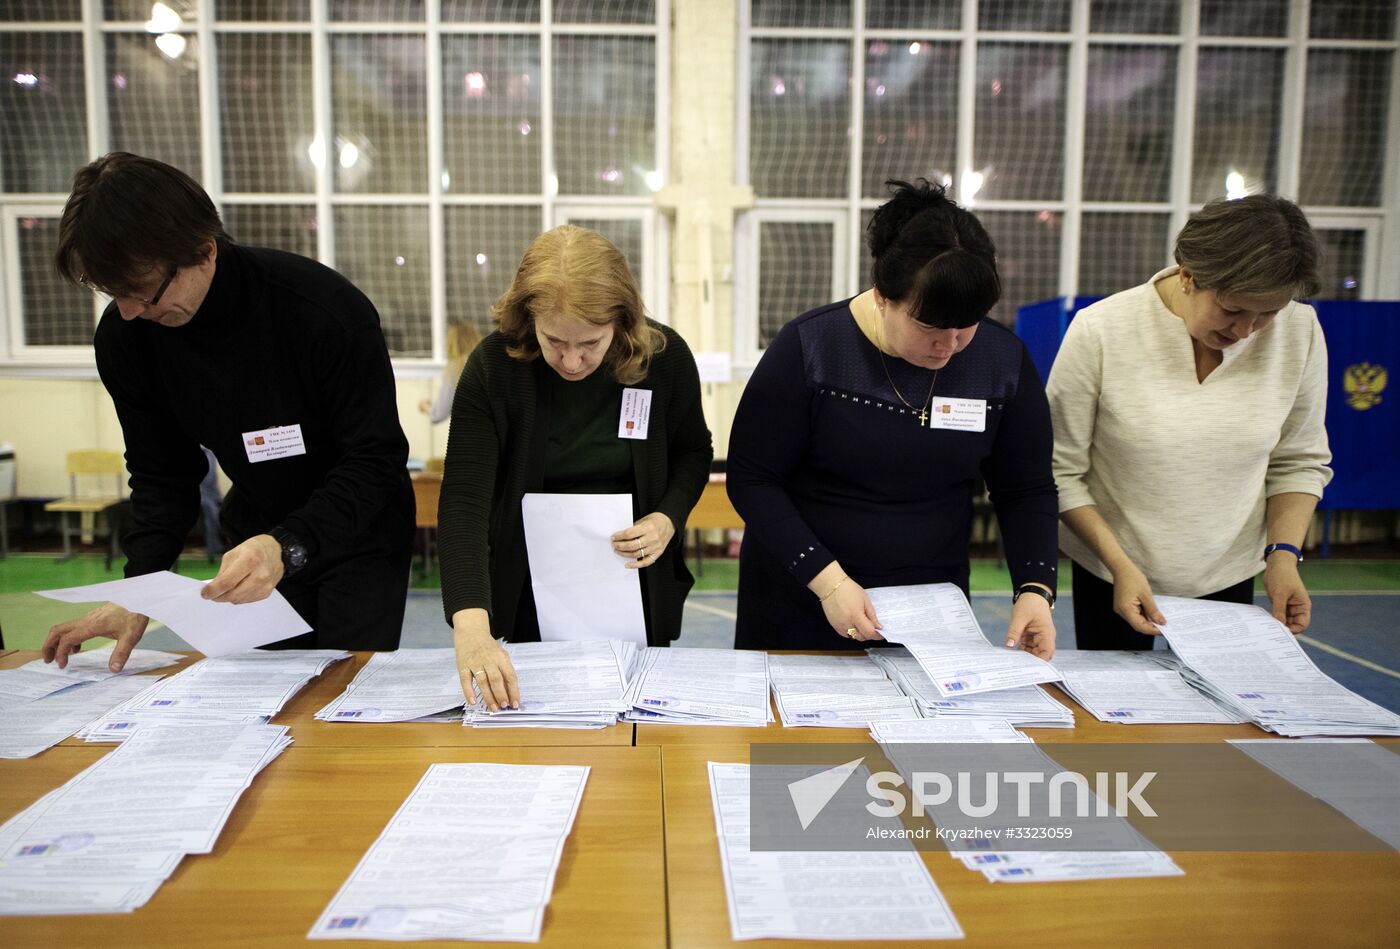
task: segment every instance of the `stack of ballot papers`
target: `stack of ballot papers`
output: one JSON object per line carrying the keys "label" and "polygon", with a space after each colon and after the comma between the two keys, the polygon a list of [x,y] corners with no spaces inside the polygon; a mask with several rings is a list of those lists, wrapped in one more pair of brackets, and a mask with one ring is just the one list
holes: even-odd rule
{"label": "stack of ballot papers", "polygon": [[885,674],[883,670],[866,656],[841,657],[796,655],[768,657],[768,671],[774,699],[784,727],[805,726],[864,728],[875,722],[918,719],[920,715],[913,700],[902,692]]}
{"label": "stack of ballot papers", "polygon": [[1180,665],[1170,653],[1107,650],[1099,651],[1059,650],[1055,656],[1055,666],[1062,674],[1061,688],[1099,721],[1127,724],[1236,724],[1249,721],[1248,717],[1193,687],[1180,673]]}
{"label": "stack of ballot papers", "polygon": [[985,718],[967,718],[947,717],[910,721],[876,722],[871,724],[869,730],[872,739],[881,744],[923,743],[1033,743],[1033,739],[1019,731],[1008,721]]}
{"label": "stack of ballot papers", "polygon": [[1006,720],[1018,727],[1074,727],[1074,718],[1072,710],[1058,702],[1036,684],[984,693],[946,697],[941,694],[918,660],[906,650],[895,648],[874,648],[868,651],[871,657],[905,693],[916,701],[925,718],[961,717]]}
{"label": "stack of ballot papers", "polygon": [[1054,666],[1031,653],[992,644],[986,639],[967,600],[959,588],[949,583],[874,588],[867,591],[882,626],[881,634],[885,640],[904,645],[927,674],[940,695],[945,698],[1009,689],[1059,680],[1060,676]]}
{"label": "stack of ballot papers", "polygon": [[343,692],[330,703],[315,713],[315,718],[322,721],[363,723],[420,721],[425,719],[459,721],[464,700],[453,647],[408,649],[372,655]]}
{"label": "stack of ballot papers", "polygon": [[754,651],[675,647],[649,647],[642,655],[641,667],[631,681],[625,697],[630,710],[622,717],[628,721],[664,724],[764,727],[773,720],[768,694],[767,654]]}
{"label": "stack of ballot papers", "polygon": [[0,759],[27,758],[40,753],[84,729],[116,708],[147,690],[154,678],[120,676],[103,680],[75,684],[31,702],[0,708]]}
{"label": "stack of ballot papers", "polygon": [[240,797],[260,772],[290,744],[286,727],[263,725],[177,727],[143,725],[120,747],[0,826],[0,915],[80,914],[130,912],[146,903],[187,854],[209,854]]}
{"label": "stack of ballot papers", "polygon": [[913,849],[870,851],[752,851],[750,844],[751,797],[749,765],[708,762],[709,780],[733,940],[769,938],[874,941],[963,938],[964,933],[921,858]]}
{"label": "stack of ballot papers", "polygon": [[1400,716],[1343,687],[1318,669],[1287,628],[1260,607],[1171,597],[1157,597],[1158,606],[1168,622],[1161,628],[1183,668],[1182,675],[1217,701],[1249,718],[1263,729],[1288,737],[1362,735],[1400,736]]}
{"label": "stack of ballot papers", "polygon": [[306,684],[333,663],[349,657],[350,653],[338,650],[291,650],[269,651],[251,650],[196,662],[172,677],[161,679],[84,728],[78,735],[91,742],[121,741],[141,724],[184,725],[247,724],[269,721]]}
{"label": "stack of ballot papers", "polygon": [[105,647],[77,653],[69,657],[65,668],[60,669],[56,662],[45,663],[42,659],[36,659],[15,669],[0,670],[0,710],[37,700],[77,684],[105,680],[117,675],[132,675],[165,667],[180,661],[183,657],[179,654],[138,648],[132,652],[120,673],[112,673],[108,668],[114,646],[110,644]]}
{"label": "stack of ballot papers", "polygon": [[588,767],[487,764],[433,764],[396,813],[308,933],[310,939],[538,941],[564,846],[575,819],[589,773]]}
{"label": "stack of ballot papers", "polygon": [[617,723],[619,715],[631,708],[624,696],[628,683],[640,661],[641,651],[629,640],[580,640],[509,644],[505,647],[517,676],[521,707],[489,713],[480,698],[465,710],[464,724],[475,727],[603,728]]}

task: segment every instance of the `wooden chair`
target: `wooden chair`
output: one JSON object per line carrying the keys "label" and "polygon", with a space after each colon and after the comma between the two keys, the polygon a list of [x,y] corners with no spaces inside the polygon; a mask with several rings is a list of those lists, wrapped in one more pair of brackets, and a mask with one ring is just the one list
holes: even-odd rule
{"label": "wooden chair", "polygon": [[430,574],[434,563],[436,550],[436,533],[438,522],[438,507],[442,482],[441,475],[422,473],[412,476],[416,507],[415,522],[419,536],[422,540],[424,557],[423,570],[424,578]]}
{"label": "wooden chair", "polygon": [[689,516],[685,526],[688,531],[693,531],[696,547],[696,574],[703,576],[703,539],[700,531],[707,529],[741,529],[745,524],[729,499],[723,475],[712,476],[712,480],[706,484],[699,500]]}
{"label": "wooden chair", "polygon": [[[60,513],[65,560],[73,556],[71,539],[74,533],[80,534],[83,543],[91,542],[96,514],[105,512],[122,500],[124,467],[121,454],[113,451],[86,450],[70,452],[67,456],[67,469],[70,479],[70,496],[44,504],[44,511]],[[70,529],[69,514],[79,514],[80,528],[75,532]],[[110,485],[113,493],[101,493]],[[112,531],[113,544],[117,539]]]}

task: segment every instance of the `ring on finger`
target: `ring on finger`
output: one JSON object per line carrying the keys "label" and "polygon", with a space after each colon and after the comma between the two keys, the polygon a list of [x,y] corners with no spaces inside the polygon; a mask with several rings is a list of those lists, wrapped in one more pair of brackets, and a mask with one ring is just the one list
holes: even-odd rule
{"label": "ring on finger", "polygon": [[856,627],[850,627],[845,631],[845,635],[849,638],[853,639],[857,638],[856,635],[858,631]]}
{"label": "ring on finger", "polygon": [[483,670],[475,670],[471,671],[472,678],[476,678],[485,675],[486,670],[482,669]]}

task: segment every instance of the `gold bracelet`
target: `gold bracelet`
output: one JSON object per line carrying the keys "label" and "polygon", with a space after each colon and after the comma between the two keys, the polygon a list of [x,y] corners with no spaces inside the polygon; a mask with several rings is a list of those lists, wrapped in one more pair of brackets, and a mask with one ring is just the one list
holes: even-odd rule
{"label": "gold bracelet", "polygon": [[849,575],[845,575],[823,596],[819,597],[819,602],[824,602],[828,599],[849,579]]}

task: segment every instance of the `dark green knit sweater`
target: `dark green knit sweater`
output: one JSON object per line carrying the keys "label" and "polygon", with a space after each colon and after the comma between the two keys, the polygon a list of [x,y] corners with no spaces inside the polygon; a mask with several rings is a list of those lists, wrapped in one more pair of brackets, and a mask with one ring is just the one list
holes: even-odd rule
{"label": "dark green knit sweater", "polygon": [[[553,370],[540,358],[526,363],[507,355],[508,338],[496,331],[484,339],[468,361],[455,394],[440,503],[438,537],[444,608],[447,623],[461,609],[482,608],[489,610],[493,636],[513,638],[516,609],[529,571],[520,504],[525,493],[542,491],[552,388],[543,384]],[[694,581],[683,558],[684,525],[707,480],[714,449],[701,406],[698,374],[692,354],[680,336],[667,327],[652,322],[666,336],[666,347],[654,356],[647,377],[633,387],[653,390],[647,439],[630,441],[635,478],[634,517],[660,511],[672,521],[677,534],[656,564],[645,569],[651,643],[666,643],[679,636],[684,600]]]}

